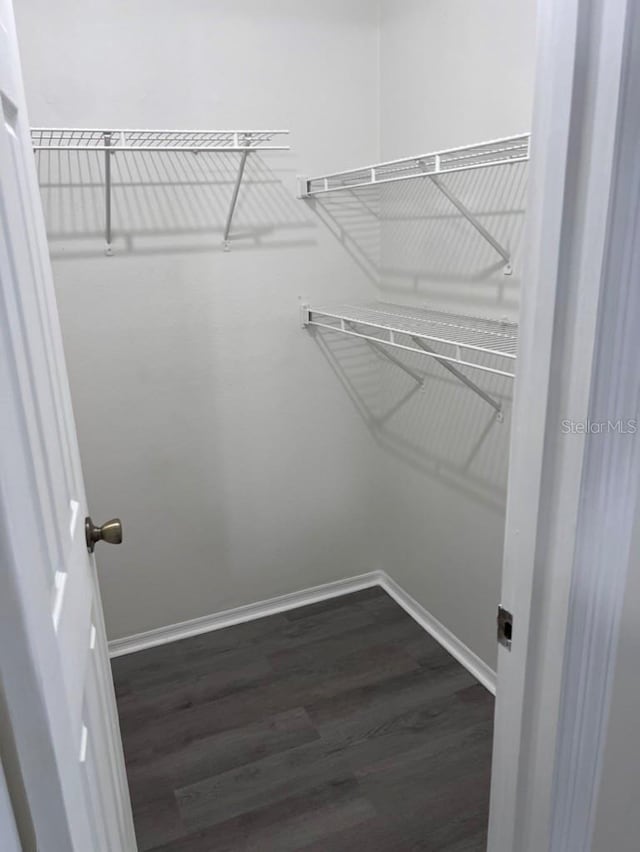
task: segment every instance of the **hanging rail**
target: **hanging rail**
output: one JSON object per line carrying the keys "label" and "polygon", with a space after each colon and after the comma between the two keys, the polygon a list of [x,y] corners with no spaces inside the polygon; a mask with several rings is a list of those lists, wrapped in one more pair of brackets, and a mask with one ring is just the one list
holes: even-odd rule
{"label": "hanging rail", "polygon": [[195,154],[206,153],[239,153],[241,157],[224,230],[223,244],[225,251],[229,251],[231,227],[247,159],[249,154],[264,151],[288,151],[291,146],[280,144],[271,144],[274,138],[288,135],[289,130],[167,130],[127,129],[109,130],[81,128],[39,128],[31,129],[32,146],[35,152],[48,151],[92,151],[105,152],[105,254],[112,255],[111,210],[111,156],[123,152],[168,153],[186,152]]}
{"label": "hanging rail", "polygon": [[502,405],[457,367],[461,366],[496,375],[513,378],[517,348],[518,327],[515,323],[422,309],[414,309],[381,303],[374,306],[360,306],[344,305],[329,307],[302,306],[302,327],[313,326],[363,339],[410,375],[419,385],[424,386],[424,377],[387,351],[387,347],[414,353],[434,359],[480,397],[496,411],[498,420],[503,421]]}
{"label": "hanging rail", "polygon": [[510,252],[484,227],[473,212],[468,209],[440,179],[441,175],[529,161],[530,137],[528,133],[495,140],[372,165],[354,169],[309,178],[303,177],[298,179],[298,197],[305,199],[329,193],[375,186],[428,177],[432,182],[503,259],[505,275],[512,273]]}

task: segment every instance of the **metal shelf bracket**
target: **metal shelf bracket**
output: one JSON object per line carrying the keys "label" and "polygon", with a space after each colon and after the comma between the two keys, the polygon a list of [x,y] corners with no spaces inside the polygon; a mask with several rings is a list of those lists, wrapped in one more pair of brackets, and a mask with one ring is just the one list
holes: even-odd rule
{"label": "metal shelf bracket", "polygon": [[297,176],[297,197],[301,199],[310,198],[309,186],[309,182],[308,178],[301,176]]}
{"label": "metal shelf bracket", "polygon": [[512,275],[512,270],[511,257],[509,251],[502,246],[479,221],[475,215],[461,202],[445,184],[443,184],[440,178],[430,174],[429,177],[432,182],[449,201],[476,230],[494,249],[502,258],[504,262],[503,274],[508,275]]}
{"label": "metal shelf bracket", "polygon": [[501,404],[495,400],[474,382],[458,369],[448,362],[437,357],[437,352],[422,339],[412,336],[413,342],[424,351],[433,355],[435,360],[471,390],[479,396],[496,411],[496,418],[498,422],[503,422],[504,416]]}
{"label": "metal shelf bracket", "polygon": [[228,253],[231,249],[230,234],[234,214],[237,204],[239,192],[243,177],[249,152],[248,150],[244,150],[241,156],[235,183],[231,199],[230,206],[225,226],[223,240],[224,251]]}
{"label": "metal shelf bracket", "polygon": [[112,138],[112,134],[106,130],[104,133],[105,167],[105,254],[110,257],[113,253],[112,244],[111,209],[111,154],[110,150]]}

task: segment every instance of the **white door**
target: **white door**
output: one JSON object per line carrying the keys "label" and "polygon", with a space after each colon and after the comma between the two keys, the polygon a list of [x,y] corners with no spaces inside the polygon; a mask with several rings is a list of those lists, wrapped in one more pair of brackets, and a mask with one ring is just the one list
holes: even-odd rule
{"label": "white door", "polygon": [[52,276],[30,140],[11,1],[0,0],[0,391],[2,395],[2,438],[0,448],[0,670],[7,708],[21,763],[24,787],[40,852],[130,852],[136,848],[94,559],[88,552],[84,534],[87,508],[52,281]]}

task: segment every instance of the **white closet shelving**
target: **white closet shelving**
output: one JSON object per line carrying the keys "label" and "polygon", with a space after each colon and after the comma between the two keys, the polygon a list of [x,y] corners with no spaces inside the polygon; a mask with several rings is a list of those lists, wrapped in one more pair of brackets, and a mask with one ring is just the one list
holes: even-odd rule
{"label": "white closet shelving", "polygon": [[391,304],[377,303],[369,306],[346,305],[323,307],[302,306],[302,324],[306,327],[316,327],[366,340],[370,345],[410,375],[418,384],[423,385],[424,377],[416,370],[393,356],[389,349],[397,349],[434,359],[493,407],[502,420],[501,404],[482,389],[468,376],[459,370],[459,366],[496,375],[513,378],[517,348],[518,327],[515,323],[425,309],[410,308]]}
{"label": "white closet shelving", "polygon": [[230,231],[248,155],[261,152],[289,150],[289,145],[279,144],[280,138],[289,134],[288,130],[171,130],[135,129],[40,128],[31,129],[32,146],[35,152],[98,152],[104,154],[105,206],[105,230],[106,254],[112,254],[111,199],[111,156],[124,152],[169,154],[176,153],[193,153],[240,154],[238,169],[224,230],[224,250],[230,250]]}
{"label": "white closet shelving", "polygon": [[[518,329],[517,324],[506,321],[380,303],[366,306],[340,305],[328,307],[302,306],[302,326],[319,328],[364,339],[422,386],[425,379],[419,372],[396,357],[389,350],[397,349],[434,359],[496,410],[499,421],[503,419],[501,404],[458,367],[511,378],[515,376]],[[441,179],[443,175],[490,167],[501,167],[529,161],[530,134],[508,137],[313,177],[299,178],[299,198],[309,199],[326,194],[364,189],[406,180],[429,179],[462,215],[503,259],[505,275],[512,272],[510,252],[487,229]]]}
{"label": "white closet shelving", "polygon": [[510,252],[485,228],[474,213],[467,208],[441,179],[442,175],[484,168],[501,166],[528,161],[530,134],[522,134],[456,148],[449,149],[310,178],[299,178],[299,198],[311,198],[325,194],[377,186],[403,181],[427,178],[437,187],[503,259],[505,275],[512,273]]}

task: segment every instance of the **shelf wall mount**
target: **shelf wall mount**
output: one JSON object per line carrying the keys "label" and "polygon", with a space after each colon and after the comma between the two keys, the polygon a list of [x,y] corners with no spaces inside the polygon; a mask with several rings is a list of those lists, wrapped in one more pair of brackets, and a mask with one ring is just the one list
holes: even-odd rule
{"label": "shelf wall mount", "polygon": [[333,332],[353,336],[364,340],[411,376],[423,388],[424,377],[392,354],[389,349],[414,353],[433,359],[493,408],[500,423],[504,419],[502,404],[481,387],[459,367],[465,368],[514,379],[518,334],[517,325],[512,322],[378,303],[370,306],[341,305],[330,307],[312,307],[308,304],[301,305],[301,323],[304,328],[317,327]]}
{"label": "shelf wall mount", "polygon": [[288,130],[171,130],[125,129],[112,130],[72,128],[40,128],[31,129],[32,146],[35,153],[45,151],[86,152],[91,151],[104,153],[105,206],[105,254],[109,256],[113,253],[112,236],[111,198],[112,194],[111,157],[122,152],[171,154],[176,152],[230,154],[241,154],[236,179],[224,228],[223,245],[225,252],[231,249],[230,237],[234,215],[247,160],[250,154],[268,151],[290,151],[290,146],[278,143],[281,137],[288,135]]}
{"label": "shelf wall mount", "polygon": [[504,275],[512,274],[511,253],[482,224],[477,217],[451,190],[441,179],[442,175],[529,161],[530,134],[521,134],[462,147],[443,150],[426,154],[314,177],[298,177],[298,198],[307,199],[329,193],[358,189],[411,180],[428,178],[461,214],[502,258]]}

